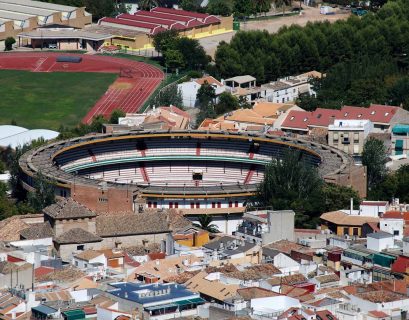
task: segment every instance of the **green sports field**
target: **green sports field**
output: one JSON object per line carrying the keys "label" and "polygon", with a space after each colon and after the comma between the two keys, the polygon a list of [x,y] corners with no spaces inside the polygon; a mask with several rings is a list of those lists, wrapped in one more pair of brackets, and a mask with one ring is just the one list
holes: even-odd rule
{"label": "green sports field", "polygon": [[68,126],[74,126],[79,123],[88,111],[105,92],[109,86],[116,78],[117,74],[93,73],[71,73],[67,72],[35,73],[26,71],[4,70],[0,70],[0,124],[10,124],[12,120],[16,121],[17,125],[32,129],[39,128],[58,130],[61,125]]}

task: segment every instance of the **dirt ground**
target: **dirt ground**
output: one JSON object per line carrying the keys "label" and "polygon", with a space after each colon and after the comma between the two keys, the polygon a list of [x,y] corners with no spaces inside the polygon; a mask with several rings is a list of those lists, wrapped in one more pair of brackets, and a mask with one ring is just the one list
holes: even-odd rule
{"label": "dirt ground", "polygon": [[[287,16],[283,17],[260,21],[249,21],[240,25],[241,29],[245,31],[254,30],[266,30],[271,33],[275,33],[283,26],[289,26],[293,24],[304,26],[309,22],[323,21],[327,20],[331,22],[334,22],[341,19],[345,19],[349,17],[349,13],[342,12],[339,10],[333,15],[321,15],[319,8],[305,7],[302,15]],[[235,32],[232,32],[216,36],[204,38],[199,40],[201,44],[205,49],[207,53],[213,57],[219,43],[222,41],[230,42],[231,38],[234,36]]]}

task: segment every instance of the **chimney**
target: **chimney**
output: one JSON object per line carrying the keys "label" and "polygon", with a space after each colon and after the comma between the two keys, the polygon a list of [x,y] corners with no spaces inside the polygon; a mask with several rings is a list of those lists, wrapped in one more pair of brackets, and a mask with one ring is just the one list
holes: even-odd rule
{"label": "chimney", "polygon": [[351,196],[350,201],[350,215],[354,214],[353,213],[353,199]]}

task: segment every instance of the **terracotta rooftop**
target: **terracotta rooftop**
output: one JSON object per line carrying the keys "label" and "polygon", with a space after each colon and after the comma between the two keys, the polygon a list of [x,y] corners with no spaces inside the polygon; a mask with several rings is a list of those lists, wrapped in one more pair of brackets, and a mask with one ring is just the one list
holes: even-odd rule
{"label": "terracotta rooftop", "polygon": [[36,279],[46,275],[52,272],[56,269],[49,267],[42,266],[37,268],[34,271],[34,275]]}
{"label": "terracotta rooftop", "polygon": [[98,242],[102,241],[102,238],[87,231],[83,229],[79,228],[73,228],[64,233],[58,237],[54,239],[54,243],[55,242],[59,244],[76,244],[89,243]]}
{"label": "terracotta rooftop", "polygon": [[55,219],[67,219],[88,218],[96,217],[95,213],[76,201],[71,198],[64,198],[56,203],[49,206],[43,209],[43,212],[47,215]]}
{"label": "terracotta rooftop", "polygon": [[333,212],[328,212],[321,215],[320,219],[339,225],[357,226],[361,226],[365,223],[372,222],[379,222],[379,218],[375,217],[370,217],[354,215],[349,215],[341,211],[331,211]]}
{"label": "terracotta rooftop", "polygon": [[146,255],[151,252],[160,252],[160,250],[161,248],[159,243],[150,243],[145,246],[141,245],[124,248],[124,251],[128,253],[129,255],[134,256],[142,256]]}
{"label": "terracotta rooftop", "polygon": [[246,268],[242,271],[227,272],[223,272],[226,276],[244,281],[253,280],[268,279],[274,276],[274,275],[281,274],[281,271],[277,268],[271,264],[263,264],[259,265],[256,265]]}
{"label": "terracotta rooftop", "polygon": [[268,280],[267,280],[269,284],[273,285],[271,286],[284,285],[293,285],[307,282],[307,281],[306,277],[301,274],[292,274],[294,275],[289,275],[281,277],[279,277],[277,276]]}
{"label": "terracotta rooftop", "polygon": [[265,246],[267,248],[274,249],[287,254],[290,254],[292,250],[298,251],[302,250],[301,251],[308,248],[304,246],[288,240],[280,240],[273,243],[269,244]]}
{"label": "terracotta rooftop", "polygon": [[380,303],[398,301],[402,300],[407,299],[407,296],[389,291],[381,290],[377,290],[379,291],[371,291],[363,293],[359,293],[355,295],[359,297],[359,298],[375,303]]}
{"label": "terracotta rooftop", "polygon": [[22,262],[14,263],[6,261],[0,261],[0,273],[3,274],[8,274],[14,272],[25,270],[31,268],[32,268],[33,265],[29,263]]}
{"label": "terracotta rooftop", "polygon": [[252,299],[258,298],[269,297],[280,296],[281,294],[265,289],[258,287],[248,287],[246,288],[238,289],[237,292],[243,299],[243,300],[248,301]]}
{"label": "terracotta rooftop", "polygon": [[373,311],[369,311],[368,314],[373,317],[376,318],[384,318],[389,317],[389,315],[382,311],[379,311],[375,310]]}
{"label": "terracotta rooftop", "polygon": [[154,214],[147,212],[143,213],[139,213],[122,215],[112,215],[98,216],[96,222],[97,234],[102,237],[122,236],[131,235],[144,234],[165,233],[171,231],[167,219],[166,214],[158,212]]}
{"label": "terracotta rooftop", "polygon": [[97,251],[93,250],[89,249],[91,250],[86,250],[79,253],[80,254],[75,255],[75,258],[86,261],[89,261],[96,258],[97,257],[101,256],[104,253]]}
{"label": "terracotta rooftop", "polygon": [[202,85],[206,82],[209,84],[214,84],[221,87],[224,85],[219,81],[213,77],[211,76],[207,76],[197,79],[194,80],[194,81],[199,84]]}
{"label": "terracotta rooftop", "polygon": [[198,271],[194,271],[192,272],[184,272],[180,274],[169,277],[165,279],[164,278],[164,282],[170,283],[173,282],[179,284],[183,284],[185,283],[197,274],[200,272]]}
{"label": "terracotta rooftop", "polygon": [[43,222],[45,223],[40,223],[32,224],[27,228],[20,231],[20,236],[24,239],[30,240],[33,239],[53,238],[54,234],[53,230],[49,222]]}
{"label": "terracotta rooftop", "polygon": [[38,281],[59,281],[68,282],[77,280],[85,276],[83,272],[76,268],[72,267],[67,267],[69,268],[59,269],[55,269],[55,271],[51,273],[46,274],[39,277]]}
{"label": "terracotta rooftop", "polygon": [[335,274],[328,274],[326,275],[317,276],[316,275],[315,280],[322,284],[331,283],[331,282],[335,282],[339,281],[339,277]]}

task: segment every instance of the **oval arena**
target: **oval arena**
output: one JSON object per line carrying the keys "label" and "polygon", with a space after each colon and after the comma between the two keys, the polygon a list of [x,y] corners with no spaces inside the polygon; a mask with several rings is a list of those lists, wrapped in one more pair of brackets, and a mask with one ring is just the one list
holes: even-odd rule
{"label": "oval arena", "polygon": [[102,134],[82,137],[53,143],[28,152],[20,158],[20,165],[24,175],[24,188],[33,190],[36,173],[40,172],[55,184],[57,196],[71,197],[94,211],[110,213],[141,210],[145,208],[160,209],[174,208],[179,209],[186,215],[211,214],[242,214],[249,197],[255,193],[258,183],[263,180],[264,166],[274,158],[280,159],[287,150],[300,150],[301,160],[317,166],[320,174],[326,181],[354,187],[359,191],[360,187],[355,181],[367,180],[362,178],[365,173],[363,167],[353,166],[353,160],[343,153],[326,145],[304,140],[270,135],[243,134],[193,131],[161,132],[133,131],[119,134]]}

